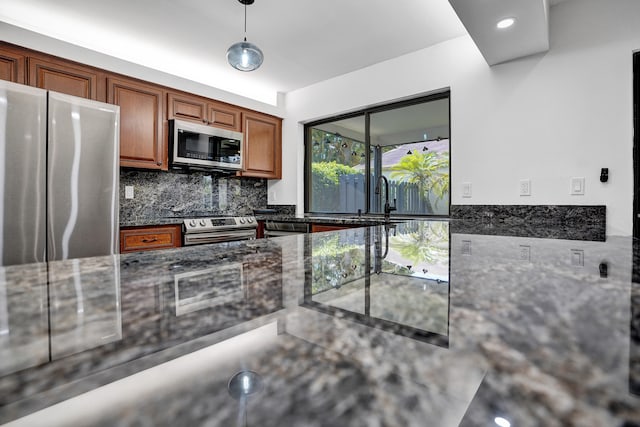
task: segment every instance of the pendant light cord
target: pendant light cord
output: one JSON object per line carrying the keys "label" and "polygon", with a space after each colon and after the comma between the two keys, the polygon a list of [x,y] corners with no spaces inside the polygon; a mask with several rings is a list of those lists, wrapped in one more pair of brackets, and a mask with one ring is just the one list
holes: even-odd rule
{"label": "pendant light cord", "polygon": [[245,1],[244,6],[244,40],[246,43],[246,37],[247,19],[247,4]]}

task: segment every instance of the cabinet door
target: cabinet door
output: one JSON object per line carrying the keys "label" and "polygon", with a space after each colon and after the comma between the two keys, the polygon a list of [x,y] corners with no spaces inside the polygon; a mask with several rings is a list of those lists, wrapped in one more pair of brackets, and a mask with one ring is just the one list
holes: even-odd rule
{"label": "cabinet door", "polygon": [[175,119],[190,120],[195,122],[206,123],[206,103],[203,99],[196,97],[191,97],[184,95],[172,93],[168,93],[167,97],[168,115],[168,119]]}
{"label": "cabinet door", "polygon": [[25,56],[17,52],[0,47],[0,79],[22,84],[25,84]]}
{"label": "cabinet door", "polygon": [[244,113],[244,153],[243,153],[244,165],[243,171],[239,172],[239,176],[281,179],[281,119],[257,113]]}
{"label": "cabinet door", "polygon": [[209,125],[241,132],[241,115],[240,110],[226,104],[209,102],[207,105],[207,122]]}
{"label": "cabinet door", "polygon": [[98,97],[98,81],[100,77],[98,72],[87,67],[83,67],[60,61],[50,61],[44,58],[32,57],[28,57],[28,66],[29,70],[28,83],[31,86],[89,99],[100,100],[104,100]]}
{"label": "cabinet door", "polygon": [[150,84],[146,84],[133,80],[109,77],[107,81],[107,102],[115,104],[120,106],[120,166],[167,170],[167,144],[164,135],[163,92],[162,88]]}

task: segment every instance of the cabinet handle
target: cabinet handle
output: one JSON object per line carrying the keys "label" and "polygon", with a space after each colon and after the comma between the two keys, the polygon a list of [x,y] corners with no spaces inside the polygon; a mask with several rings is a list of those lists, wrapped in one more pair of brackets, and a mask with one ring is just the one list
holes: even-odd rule
{"label": "cabinet handle", "polygon": [[157,241],[157,237],[154,237],[150,238],[143,238],[142,241],[144,243],[150,243],[155,242]]}

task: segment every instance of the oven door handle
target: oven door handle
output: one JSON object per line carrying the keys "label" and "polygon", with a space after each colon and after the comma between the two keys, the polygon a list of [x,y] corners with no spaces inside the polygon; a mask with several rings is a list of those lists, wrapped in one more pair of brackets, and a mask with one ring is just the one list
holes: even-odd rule
{"label": "oven door handle", "polygon": [[256,234],[255,229],[251,231],[224,233],[207,233],[185,234],[184,239],[184,245],[190,245],[212,243],[230,241],[247,240],[256,239]]}

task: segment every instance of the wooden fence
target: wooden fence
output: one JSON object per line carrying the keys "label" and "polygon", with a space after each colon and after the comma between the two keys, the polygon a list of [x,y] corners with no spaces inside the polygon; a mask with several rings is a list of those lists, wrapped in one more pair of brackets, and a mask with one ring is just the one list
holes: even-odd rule
{"label": "wooden fence", "polygon": [[[397,213],[404,213],[409,214],[413,213],[420,214],[431,213],[431,207],[420,193],[419,189],[417,184],[392,181],[389,181],[389,198],[391,205],[396,198]],[[339,180],[339,191],[336,192],[339,196],[339,203],[338,212],[357,212],[358,208],[364,211],[364,175],[342,175]],[[373,205],[372,210],[382,212],[384,204],[385,191],[382,187],[379,198],[373,198],[380,205]],[[373,195],[375,190],[375,183],[371,182],[370,193]]]}

